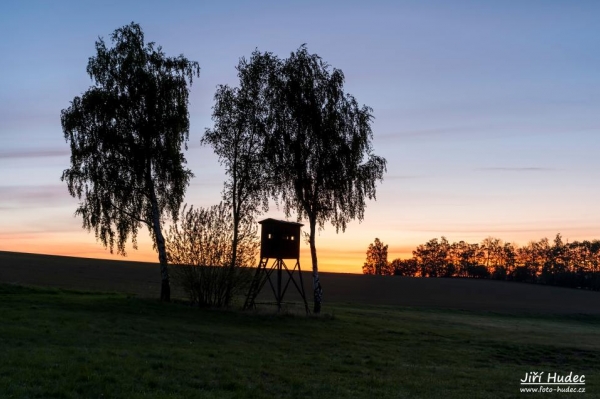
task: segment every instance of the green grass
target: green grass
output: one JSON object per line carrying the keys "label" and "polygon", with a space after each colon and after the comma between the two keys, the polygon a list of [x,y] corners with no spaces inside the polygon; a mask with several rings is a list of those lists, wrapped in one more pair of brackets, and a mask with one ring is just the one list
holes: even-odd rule
{"label": "green grass", "polygon": [[550,397],[600,397],[600,316],[513,315],[402,308],[325,304],[325,315],[317,317],[295,314],[273,315],[271,308],[260,313],[202,310],[175,303],[167,304],[115,294],[102,294],[0,285],[0,398],[309,398],[512,398],[533,395],[519,393],[519,380],[528,371],[586,374],[586,395],[545,394]]}

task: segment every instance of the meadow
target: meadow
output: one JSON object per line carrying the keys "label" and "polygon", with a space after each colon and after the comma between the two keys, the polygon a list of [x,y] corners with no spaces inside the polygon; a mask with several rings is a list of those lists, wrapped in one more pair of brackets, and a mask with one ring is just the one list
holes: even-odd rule
{"label": "meadow", "polygon": [[[95,291],[84,287],[80,290],[31,286],[4,281],[9,276],[7,263],[0,264],[0,329],[0,398],[314,398],[504,398],[527,397],[534,393],[521,393],[519,382],[527,372],[536,372],[585,375],[585,394],[547,393],[548,397],[600,397],[600,315],[582,311],[586,307],[536,309],[515,310],[509,306],[504,310],[488,310],[478,307],[459,309],[446,306],[417,306],[380,303],[387,298],[379,296],[371,303],[360,298],[369,290],[358,291],[355,302],[337,292],[339,302],[328,302],[322,315],[305,316],[300,306],[289,305],[279,315],[268,305],[251,312],[198,309],[179,301],[167,304],[135,293]],[[551,287],[546,287],[554,297],[572,291]],[[507,283],[496,286],[506,289],[531,286]]]}

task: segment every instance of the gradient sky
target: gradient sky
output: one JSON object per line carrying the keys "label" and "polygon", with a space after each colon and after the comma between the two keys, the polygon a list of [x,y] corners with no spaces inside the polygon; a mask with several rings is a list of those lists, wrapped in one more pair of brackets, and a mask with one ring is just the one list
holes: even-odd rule
{"label": "gradient sky", "polygon": [[[101,35],[108,43],[111,32],[133,20],[141,25],[148,40],[161,45],[168,56],[184,55],[201,63],[201,76],[192,86],[189,107],[191,119],[188,165],[195,174],[186,195],[186,202],[200,207],[218,203],[225,175],[211,149],[198,144],[205,128],[213,126],[210,113],[217,84],[237,85],[235,66],[241,56],[248,56],[256,48],[285,57],[305,42],[310,50],[346,74],[345,90],[374,109],[374,152],[388,159],[388,171],[375,200],[368,203],[363,223],[352,222],[343,235],[329,225],[318,235],[317,244],[321,271],[361,272],[367,246],[377,237],[389,245],[389,259],[408,256],[417,245],[444,234],[450,241],[479,242],[489,235],[520,244],[561,233],[569,241],[600,238],[600,155],[600,2],[596,1],[296,1],[159,1],[2,1],[0,9],[0,250],[121,259],[105,250],[73,215],[77,205],[59,176],[69,165],[69,149],[60,126],[60,111],[92,84],[85,71],[89,57],[95,55],[94,41]],[[126,259],[156,261],[146,229],[140,232],[138,251],[130,250]],[[302,266],[311,268],[307,247],[303,245]],[[282,211],[273,208],[265,217],[284,218]]]}

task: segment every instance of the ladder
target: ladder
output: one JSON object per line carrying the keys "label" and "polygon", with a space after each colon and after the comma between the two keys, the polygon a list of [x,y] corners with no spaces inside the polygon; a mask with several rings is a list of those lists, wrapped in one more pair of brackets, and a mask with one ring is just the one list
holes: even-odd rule
{"label": "ladder", "polygon": [[257,268],[244,303],[243,309],[247,310],[251,308],[254,309],[256,308],[255,300],[261,290],[266,282],[269,274],[266,270],[267,263],[269,259],[267,258],[262,258]]}

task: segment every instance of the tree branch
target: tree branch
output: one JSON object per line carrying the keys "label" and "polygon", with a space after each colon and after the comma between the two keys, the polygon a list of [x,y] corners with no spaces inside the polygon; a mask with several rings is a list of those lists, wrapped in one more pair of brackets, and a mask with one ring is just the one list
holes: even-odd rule
{"label": "tree branch", "polygon": [[141,223],[145,223],[149,228],[152,228],[152,223],[146,220],[140,218],[134,215],[120,207],[116,206],[112,201],[110,201],[110,205],[114,208],[120,212],[121,212],[132,219],[137,221]]}

